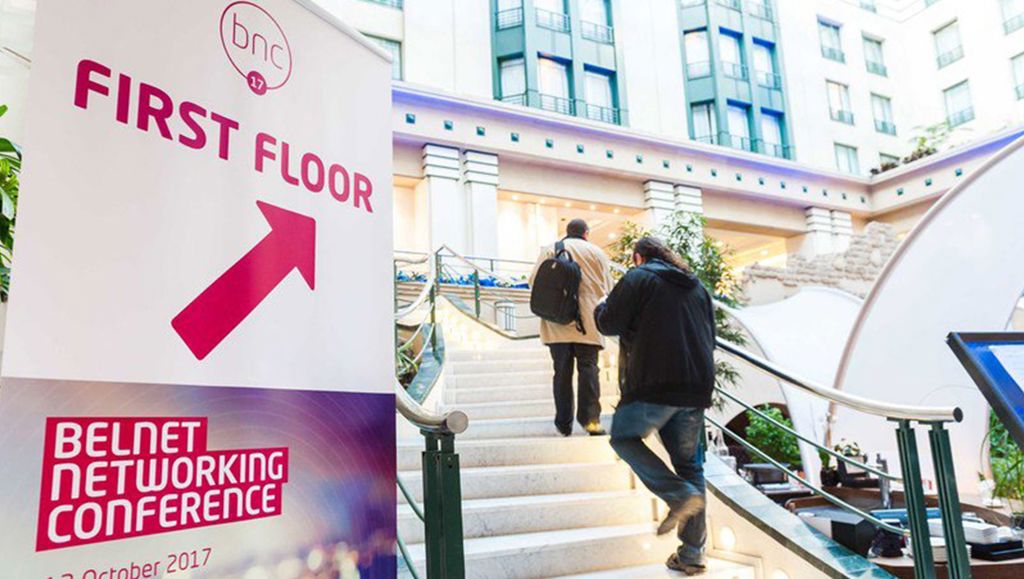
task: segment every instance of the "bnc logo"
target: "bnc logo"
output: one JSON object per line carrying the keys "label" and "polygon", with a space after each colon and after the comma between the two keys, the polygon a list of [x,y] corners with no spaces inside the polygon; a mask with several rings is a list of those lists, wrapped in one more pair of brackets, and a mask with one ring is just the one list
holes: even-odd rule
{"label": "bnc logo", "polygon": [[283,30],[273,17],[263,8],[251,1],[235,1],[227,6],[222,14],[220,24],[220,33],[223,47],[229,60],[234,67],[245,79],[251,90],[258,95],[264,95],[267,91],[279,88],[287,82],[291,74],[292,66],[292,56],[288,41]]}

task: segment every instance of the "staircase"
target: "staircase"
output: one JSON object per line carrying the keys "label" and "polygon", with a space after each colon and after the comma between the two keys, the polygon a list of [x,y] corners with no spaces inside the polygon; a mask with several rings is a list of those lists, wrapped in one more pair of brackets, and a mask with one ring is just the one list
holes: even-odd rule
{"label": "staircase", "polygon": [[[558,437],[553,425],[554,408],[551,391],[551,361],[547,350],[534,340],[487,351],[464,350],[450,343],[445,381],[445,404],[468,413],[471,427],[457,438],[456,449],[460,456],[467,577],[488,579],[540,577],[647,578],[682,577],[664,568],[664,562],[678,544],[674,536],[659,538],[653,532],[660,506],[609,448],[608,437],[587,437],[579,427],[572,437]],[[398,473],[418,501],[422,499],[421,460],[422,440],[399,441]],[[422,525],[407,504],[399,504],[399,533],[408,544],[412,559],[421,570],[425,559]],[[711,559],[706,577],[716,579],[758,579],[754,568],[740,563]],[[602,379],[604,420],[608,427],[616,386]]]}

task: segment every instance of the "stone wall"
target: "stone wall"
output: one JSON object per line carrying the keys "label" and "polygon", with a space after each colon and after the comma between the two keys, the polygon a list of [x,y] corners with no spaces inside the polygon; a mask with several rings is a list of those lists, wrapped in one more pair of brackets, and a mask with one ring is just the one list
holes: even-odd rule
{"label": "stone wall", "polygon": [[845,252],[809,257],[790,254],[785,268],[773,267],[756,264],[745,269],[743,273],[745,294],[751,304],[767,303],[784,299],[795,293],[803,286],[822,286],[835,288],[862,297],[866,295],[883,267],[895,250],[899,243],[895,229],[890,224],[872,222],[866,225],[862,233],[851,236],[849,247]]}

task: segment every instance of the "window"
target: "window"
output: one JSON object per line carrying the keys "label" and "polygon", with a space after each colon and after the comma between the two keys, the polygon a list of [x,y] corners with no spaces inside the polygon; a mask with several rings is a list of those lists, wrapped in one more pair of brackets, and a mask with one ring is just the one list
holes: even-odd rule
{"label": "window", "polygon": [[716,143],[717,129],[716,109],[713,102],[695,104],[691,105],[692,126],[694,139],[698,141],[712,144]]}
{"label": "window", "polygon": [[944,98],[947,117],[947,121],[950,127],[954,127],[965,123],[974,119],[974,114],[968,81],[963,82],[944,90]]}
{"label": "window", "polygon": [[586,105],[586,116],[591,119],[615,124],[619,123],[618,112],[615,103],[612,75],[601,71],[587,69],[584,73],[584,78]]}
{"label": "window", "polygon": [[498,0],[496,7],[496,26],[497,30],[501,30],[514,27],[523,26],[523,15],[522,0]]}
{"label": "window", "polygon": [[501,100],[505,102],[511,102],[515,104],[526,105],[526,99],[525,63],[522,57],[501,60],[499,66],[500,72]]}
{"label": "window", "polygon": [[860,170],[859,165],[857,149],[851,146],[835,143],[834,147],[835,151],[836,166],[839,171],[851,174],[859,174]]}
{"label": "window", "polygon": [[933,32],[934,41],[936,50],[938,67],[941,68],[963,58],[963,50],[960,38],[958,24],[957,20]]}
{"label": "window", "polygon": [[723,143],[734,148],[746,150],[752,150],[750,136],[750,122],[749,107],[740,105],[729,104],[727,110],[727,114],[729,130],[729,142]]}
{"label": "window", "polygon": [[850,104],[849,91],[846,85],[830,81],[826,81],[829,108],[830,109],[830,119],[852,125],[854,123],[854,119]]}
{"label": "window", "polygon": [[1011,63],[1017,99],[1024,99],[1024,52],[1012,58]]}
{"label": "window", "polygon": [[866,67],[869,72],[883,76],[887,76],[887,70],[884,59],[883,50],[883,41],[865,36],[863,39],[863,44],[865,57]]}
{"label": "window", "polygon": [[720,35],[720,56],[725,76],[737,79],[747,79],[747,74],[746,68],[743,64],[742,56],[741,41],[739,37],[730,33],[722,32]]}
{"label": "window", "polygon": [[707,30],[696,30],[684,33],[684,48],[686,55],[686,66],[687,78],[692,79],[710,76],[711,72],[710,57],[707,34]]}
{"label": "window", "polygon": [[749,13],[764,20],[771,21],[773,20],[773,14],[769,0],[747,0],[748,9]]}
{"label": "window", "polygon": [[894,135],[896,134],[896,127],[893,120],[891,102],[890,98],[875,94],[871,95],[872,108],[876,131],[883,133]]}
{"label": "window", "polygon": [[877,12],[877,6],[875,0],[860,0],[860,7],[865,10],[875,13]]}
{"label": "window", "polygon": [[538,76],[541,108],[565,114],[573,114],[573,107],[570,98],[570,89],[568,65],[553,59],[541,57],[538,61]]}
{"label": "window", "polygon": [[775,68],[774,47],[755,41],[753,44],[753,55],[755,75],[758,84],[764,87],[775,89],[781,89],[781,77],[776,72]]}
{"label": "window", "polygon": [[1001,4],[1004,26],[1004,33],[1009,34],[1023,27],[1024,27],[1024,0],[1001,0]]}
{"label": "window", "polygon": [[538,26],[552,30],[562,32],[569,32],[569,18],[566,12],[564,0],[534,0],[535,9]]}
{"label": "window", "polygon": [[785,148],[783,145],[783,127],[781,115],[766,111],[762,111],[761,120],[761,137],[764,144],[764,152],[777,157],[785,157]]}
{"label": "window", "polygon": [[392,79],[399,80],[403,79],[403,71],[401,53],[401,43],[393,40],[367,35],[372,40],[380,46],[392,56]]}
{"label": "window", "polygon": [[845,56],[842,50],[840,31],[840,26],[833,23],[819,20],[819,36],[821,47],[822,55],[826,58],[839,62],[845,62]]}
{"label": "window", "polygon": [[610,24],[610,16],[608,8],[608,0],[581,0],[580,4],[581,34],[584,38],[607,44],[614,43],[613,29]]}

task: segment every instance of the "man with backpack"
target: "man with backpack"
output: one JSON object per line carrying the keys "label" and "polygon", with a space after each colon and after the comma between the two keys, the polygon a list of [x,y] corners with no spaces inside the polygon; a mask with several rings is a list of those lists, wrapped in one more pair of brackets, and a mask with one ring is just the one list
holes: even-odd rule
{"label": "man with backpack", "polygon": [[[633,255],[634,267],[619,282],[594,314],[602,334],[620,337],[620,401],[613,418],[610,443],[617,454],[629,465],[647,488],[668,504],[669,513],[658,529],[658,535],[677,529],[681,545],[666,561],[668,568],[690,575],[699,575],[705,571],[704,549],[706,534],[702,436],[705,409],[710,406],[715,379],[715,324],[712,298],[685,262],[656,237],[643,237],[635,245]],[[671,461],[671,469],[643,441],[654,432],[658,433]]]}
{"label": "man with backpack", "polygon": [[549,347],[554,365],[553,392],[556,410],[555,427],[562,436],[571,436],[574,410],[573,383],[574,365],[578,370],[578,401],[575,418],[590,435],[605,435],[600,423],[600,389],[598,357],[605,340],[598,331],[594,318],[595,307],[612,286],[608,258],[603,250],[588,241],[589,227],[583,219],[574,219],[567,224],[565,239],[543,249],[530,278],[532,311],[540,317],[541,342]]}

